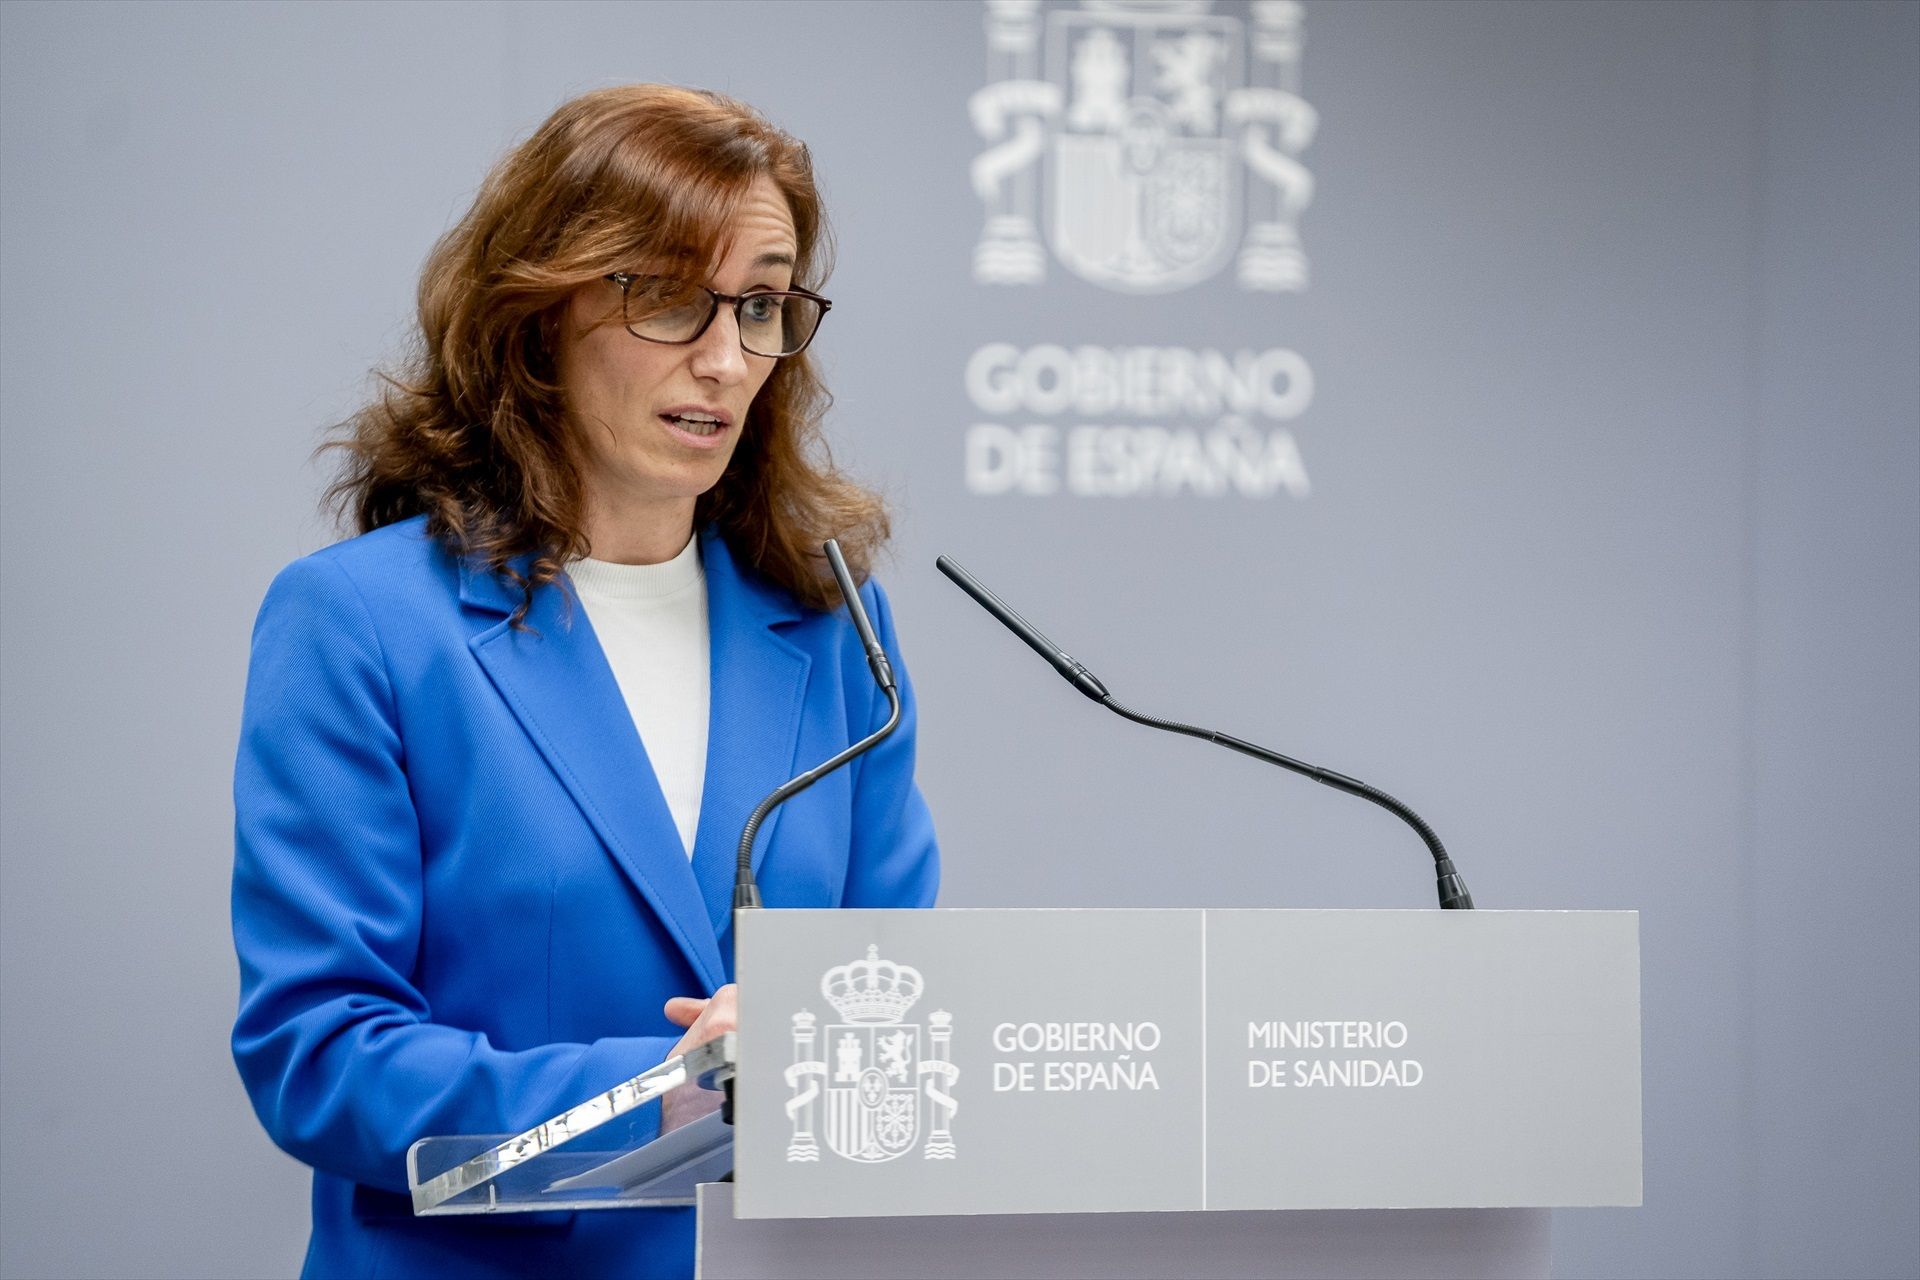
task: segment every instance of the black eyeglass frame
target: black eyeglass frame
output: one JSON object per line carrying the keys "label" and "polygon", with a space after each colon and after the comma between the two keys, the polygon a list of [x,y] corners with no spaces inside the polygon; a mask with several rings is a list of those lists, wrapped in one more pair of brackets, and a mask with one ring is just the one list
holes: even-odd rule
{"label": "black eyeglass frame", "polygon": [[[634,337],[661,345],[687,345],[698,341],[711,326],[723,303],[733,307],[741,349],[748,354],[771,359],[787,358],[804,352],[811,343],[832,304],[829,299],[806,290],[755,290],[743,295],[728,295],[702,285],[690,286],[709,296],[710,306],[708,315],[687,339],[671,340],[652,337],[636,332],[625,311],[631,285],[642,277],[631,273],[617,272],[609,274],[604,278],[620,287],[623,298],[623,327]],[[748,299],[792,297],[803,298],[818,304],[820,313],[805,341],[793,351],[776,355],[755,351],[746,346],[745,332],[740,322],[740,309]]]}

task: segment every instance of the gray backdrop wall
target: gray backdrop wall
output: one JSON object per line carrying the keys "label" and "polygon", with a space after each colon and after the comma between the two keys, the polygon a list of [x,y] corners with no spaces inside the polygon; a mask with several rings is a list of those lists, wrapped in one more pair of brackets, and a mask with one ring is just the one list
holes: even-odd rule
{"label": "gray backdrop wall", "polygon": [[[1292,154],[1313,184],[1214,192],[1192,208],[1237,217],[1291,191],[1308,287],[1242,289],[1234,265],[1157,295],[1106,288],[1067,268],[1075,228],[1054,234],[1039,284],[976,282],[973,255],[991,202],[1019,192],[969,175],[1002,140],[968,114],[972,96],[1010,74],[974,3],[259,6],[10,4],[0,8],[0,710],[5,718],[0,897],[0,1271],[8,1275],[288,1275],[303,1249],[305,1177],[255,1126],[225,1051],[236,980],[226,927],[231,761],[251,614],[276,568],[329,540],[309,451],[405,335],[417,267],[495,157],[574,91],[619,80],[674,79],[743,95],[813,144],[841,239],[826,355],[839,457],[896,500],[897,551],[885,570],[923,702],[923,782],[943,831],[947,904],[1431,905],[1421,849],[1385,814],[1240,759],[1102,718],[933,574],[933,555],[954,553],[1136,703],[1234,731],[1389,786],[1437,824],[1484,906],[1637,908],[1644,913],[1646,1207],[1557,1215],[1562,1275],[1911,1275],[1920,1269],[1920,379],[1919,7],[1909,4],[1309,4],[1292,80],[1319,126]],[[1294,353],[1292,399],[1248,428],[1285,457],[1273,492],[999,493],[968,485],[966,443],[975,426],[1124,426],[1212,432],[1215,420],[983,407],[966,390],[967,362],[989,343]],[[1264,18],[1225,0],[1212,9],[1243,33]]]}

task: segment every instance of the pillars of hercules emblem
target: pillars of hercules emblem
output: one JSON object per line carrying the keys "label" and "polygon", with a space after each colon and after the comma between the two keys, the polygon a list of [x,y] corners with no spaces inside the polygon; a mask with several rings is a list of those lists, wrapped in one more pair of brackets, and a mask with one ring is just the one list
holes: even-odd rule
{"label": "pillars of hercules emblem", "polygon": [[1046,140],[1045,120],[1060,110],[1060,88],[1037,77],[1040,24],[1038,0],[987,0],[988,83],[969,101],[969,114],[978,133],[992,145],[975,158],[971,167],[971,182],[986,208],[986,218],[974,255],[974,277],[978,282],[992,284],[1031,284],[1044,277],[1045,253],[1038,235],[1038,165]]}
{"label": "pillars of hercules emblem", "polygon": [[785,1074],[786,1084],[795,1092],[785,1106],[794,1129],[786,1155],[789,1162],[818,1161],[818,1146],[813,1130],[815,1101],[821,1093],[818,1077],[825,1072],[825,1063],[814,1057],[815,1015],[803,1010],[793,1016],[794,1061]]}
{"label": "pillars of hercules emblem", "polygon": [[1255,181],[1249,184],[1249,226],[1237,264],[1238,283],[1246,290],[1303,292],[1308,282],[1308,260],[1298,238],[1297,220],[1314,193],[1312,176],[1296,157],[1311,140],[1318,119],[1314,111],[1299,95],[1302,46],[1302,7],[1297,0],[1254,0],[1250,87],[1232,94],[1227,109],[1228,122],[1243,126],[1242,154]]}
{"label": "pillars of hercules emblem", "polygon": [[924,1152],[925,1159],[953,1159],[956,1153],[949,1126],[958,1104],[949,1092],[959,1071],[951,1062],[952,1015],[945,1011],[936,1011],[929,1016],[930,1029],[928,1054],[920,1066],[921,1074],[926,1077],[925,1090],[933,1107],[932,1126]]}

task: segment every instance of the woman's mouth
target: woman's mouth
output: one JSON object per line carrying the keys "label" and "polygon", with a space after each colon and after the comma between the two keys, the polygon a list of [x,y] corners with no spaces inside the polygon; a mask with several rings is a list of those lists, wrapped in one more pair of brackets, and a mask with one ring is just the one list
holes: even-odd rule
{"label": "woman's mouth", "polygon": [[730,424],[728,418],[721,414],[687,407],[679,407],[658,415],[661,421],[682,438],[694,443],[715,443]]}
{"label": "woman's mouth", "polygon": [[719,419],[681,415],[661,415],[671,424],[697,435],[707,435],[716,434],[723,428]]}

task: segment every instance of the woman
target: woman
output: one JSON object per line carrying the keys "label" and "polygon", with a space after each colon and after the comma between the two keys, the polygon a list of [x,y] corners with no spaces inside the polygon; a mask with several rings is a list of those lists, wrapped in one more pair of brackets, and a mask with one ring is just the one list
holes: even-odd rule
{"label": "woman", "polygon": [[[501,164],[427,262],[420,290],[421,343],[411,370],[351,423],[338,497],[362,535],[292,564],[272,585],[256,625],[236,778],[235,932],[243,979],[233,1052],[258,1114],[278,1145],[315,1168],[308,1275],[672,1275],[691,1270],[690,1213],[642,1210],[484,1219],[411,1218],[403,1154],[423,1135],[514,1133],[732,1027],[730,900],[733,850],[747,813],[775,785],[876,728],[888,715],[817,548],[835,535],[862,578],[887,529],[880,503],[811,456],[825,394],[803,353],[828,305],[810,290],[824,272],[824,223],[805,148],[741,105],[705,92],[632,85],[569,101]],[[769,907],[930,905],[938,876],[931,822],[913,782],[914,702],[903,678],[904,722],[886,743],[777,811],[757,844],[758,880]],[[868,581],[864,603],[900,672],[886,598]]]}

